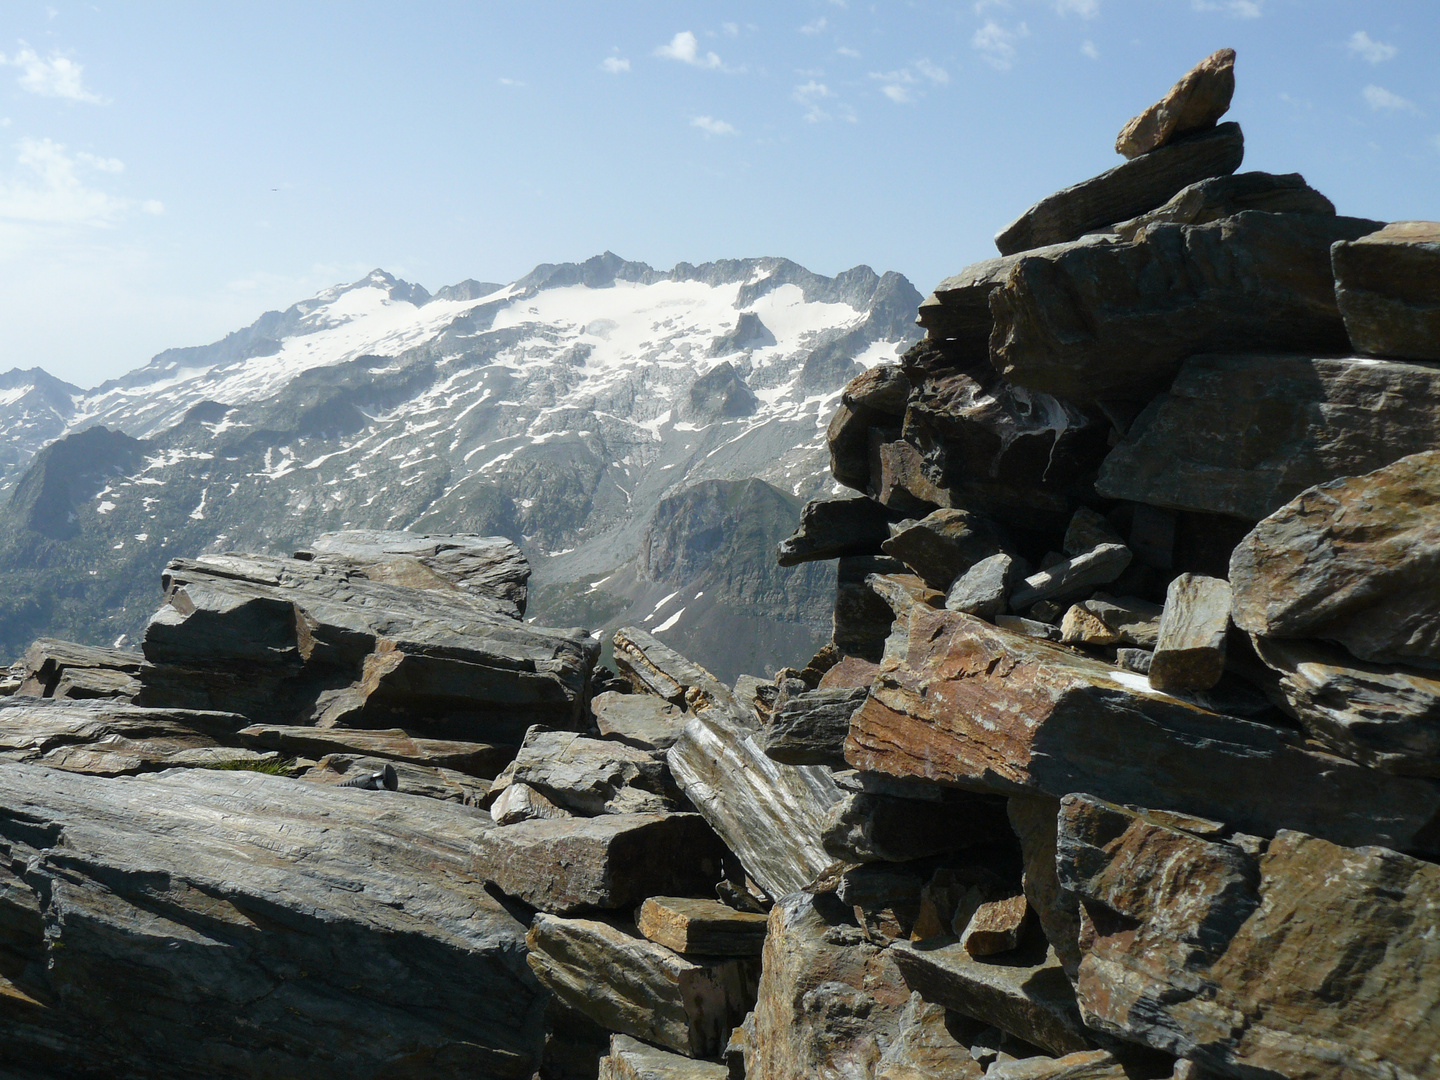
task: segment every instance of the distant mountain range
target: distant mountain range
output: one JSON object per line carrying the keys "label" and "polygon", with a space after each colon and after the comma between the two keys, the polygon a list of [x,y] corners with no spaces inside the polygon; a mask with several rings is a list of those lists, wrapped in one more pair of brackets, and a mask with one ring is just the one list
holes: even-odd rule
{"label": "distant mountain range", "polygon": [[380,271],[273,313],[209,346],[168,350],[124,377],[85,392],[36,369],[0,374],[0,654],[16,654],[40,634],[133,645],[158,602],[158,573],[168,558],[227,550],[288,553],[324,530],[365,527],[496,534],[516,539],[534,565],[529,618],[602,630],[633,622],[650,628],[725,677],[804,660],[828,634],[833,581],[828,566],[774,567],[773,545],[792,528],[802,501],[830,488],[823,431],[844,383],[864,368],[894,358],[919,336],[913,320],[920,296],[904,277],[860,266],[829,279],[781,258],[734,260],[660,271],[607,253],[580,264],[543,265],[508,286],[470,281],[430,292]]}

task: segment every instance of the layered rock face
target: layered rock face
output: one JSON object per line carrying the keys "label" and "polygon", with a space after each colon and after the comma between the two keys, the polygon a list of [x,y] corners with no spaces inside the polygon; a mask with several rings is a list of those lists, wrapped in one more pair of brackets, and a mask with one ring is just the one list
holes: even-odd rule
{"label": "layered rock face", "polygon": [[[1436,551],[1440,551],[1437,348],[1427,310],[1430,230],[1345,219],[1298,177],[1238,174],[1239,127],[1219,124],[1233,86],[1233,52],[1212,55],[1120,133],[1125,165],[1047,199],[1001,235],[1001,256],[950,277],[918,310],[926,341],[849,384],[827,429],[834,479],[859,494],[809,505],[776,561],[836,565],[833,638],[805,664],[729,683],[636,625],[614,632],[612,673],[591,634],[523,623],[527,565],[499,540],[367,533],[321,537],[290,560],[231,555],[172,563],[141,655],[40,641],[8,675],[0,708],[0,1065],[65,1075],[470,1077],[835,1080],[1419,1080],[1440,1075],[1440,668]],[[724,371],[691,396],[693,409],[744,410],[750,402]],[[657,534],[647,558],[684,562],[688,545]]]}

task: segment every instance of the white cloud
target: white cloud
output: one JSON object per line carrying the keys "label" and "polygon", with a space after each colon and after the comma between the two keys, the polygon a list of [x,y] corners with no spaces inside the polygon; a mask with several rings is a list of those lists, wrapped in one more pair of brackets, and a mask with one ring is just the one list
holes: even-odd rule
{"label": "white cloud", "polygon": [[836,51],[838,55],[844,56],[850,58],[860,58],[861,54],[858,50],[848,47],[840,46]]}
{"label": "white cloud", "polygon": [[630,71],[630,59],[611,56],[604,59],[601,66],[606,71],[612,74],[618,74]]}
{"label": "white cloud", "polygon": [[1418,113],[1418,108],[1412,101],[1381,87],[1374,85],[1368,85],[1362,91],[1362,97],[1372,110],[1381,111],[1406,111]]}
{"label": "white cloud", "polygon": [[917,95],[923,96],[923,92],[913,89],[927,82],[936,86],[946,85],[951,80],[948,72],[926,58],[921,58],[904,68],[889,72],[869,72],[869,78],[881,83],[880,92],[898,105],[914,101]]}
{"label": "white cloud", "polygon": [[20,51],[7,58],[0,56],[0,63],[21,68],[18,83],[22,89],[38,95],[94,104],[109,104],[105,99],[87,89],[83,81],[83,65],[53,51],[48,58],[43,58],[22,42]]}
{"label": "white cloud", "polygon": [[1054,0],[1054,6],[1057,13],[1063,17],[1069,14],[1075,14],[1084,19],[1094,19],[1099,13],[1099,0]]}
{"label": "white cloud", "polygon": [[903,104],[913,101],[913,96],[910,90],[903,85],[895,84],[889,84],[881,86],[881,92],[894,103]]}
{"label": "white cloud", "polygon": [[934,64],[927,58],[922,58],[915,61],[913,65],[920,75],[937,85],[947,85],[950,80],[948,73],[942,68]]}
{"label": "white cloud", "polygon": [[124,171],[125,166],[120,160],[113,158],[103,158],[82,151],[76,154],[76,160],[84,165],[102,172],[119,173]]}
{"label": "white cloud", "polygon": [[822,16],[800,27],[799,30],[802,34],[813,35],[821,33],[825,30],[828,24],[828,20]]}
{"label": "white cloud", "polygon": [[1372,40],[1365,31],[1357,31],[1348,39],[1347,46],[1350,52],[1373,64],[1378,64],[1391,59],[1398,53],[1397,46]]}
{"label": "white cloud", "polygon": [[722,61],[715,52],[708,52],[702,56],[699,52],[697,39],[694,33],[689,31],[683,31],[676,34],[669,43],[658,47],[654,54],[659,57],[676,60],[697,67],[709,69],[718,69],[723,67]]}
{"label": "white cloud", "polygon": [[815,123],[831,119],[830,114],[820,107],[819,102],[833,95],[827,85],[812,78],[807,83],[795,87],[792,96],[795,101],[805,107],[804,118],[807,122]]}
{"label": "white cloud", "polygon": [[1248,19],[1261,17],[1263,0],[1192,0],[1193,10],[1204,12],[1222,12],[1236,18]]}
{"label": "white cloud", "polygon": [[506,77],[499,77],[498,82],[502,85],[509,87],[524,88],[527,84],[523,81]]}
{"label": "white cloud", "polygon": [[1012,31],[991,20],[977,30],[972,39],[972,45],[981,55],[985,61],[998,70],[1010,70],[1017,53],[1016,43],[1029,35],[1028,26],[1022,22]]}
{"label": "white cloud", "polygon": [[722,32],[729,37],[739,37],[740,28],[738,24],[734,22],[725,22],[721,24]]}
{"label": "white cloud", "polygon": [[164,204],[159,200],[151,199],[144,201],[141,205],[141,210],[145,213],[156,216],[164,214]]}
{"label": "white cloud", "polygon": [[730,123],[707,116],[697,116],[691,119],[691,126],[700,129],[708,135],[723,136],[737,134],[737,129]]}
{"label": "white cloud", "polygon": [[1100,57],[1100,52],[1092,40],[1087,40],[1082,43],[1080,49],[1081,53],[1092,60],[1098,60]]}
{"label": "white cloud", "polygon": [[47,225],[112,227],[132,209],[130,200],[87,186],[76,166],[88,166],[112,174],[124,166],[114,159],[100,159],[88,154],[68,155],[64,146],[49,139],[23,138],[16,145],[18,170],[11,177],[0,175],[0,221]]}

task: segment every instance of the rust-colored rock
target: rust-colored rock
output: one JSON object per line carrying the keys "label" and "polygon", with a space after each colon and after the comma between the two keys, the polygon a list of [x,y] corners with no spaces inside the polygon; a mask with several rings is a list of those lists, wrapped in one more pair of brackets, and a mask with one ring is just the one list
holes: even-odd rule
{"label": "rust-colored rock", "polygon": [[1228,111],[1235,88],[1234,69],[1236,54],[1233,49],[1226,48],[1217,51],[1201,61],[1178,81],[1163,98],[1126,123],[1116,139],[1116,152],[1130,160],[1160,148],[1178,136],[1211,127]]}

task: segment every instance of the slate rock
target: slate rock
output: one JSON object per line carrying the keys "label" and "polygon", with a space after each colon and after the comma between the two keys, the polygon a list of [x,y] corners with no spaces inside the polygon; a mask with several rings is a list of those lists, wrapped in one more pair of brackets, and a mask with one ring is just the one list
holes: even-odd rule
{"label": "slate rock", "polygon": [[653,694],[690,711],[711,708],[726,709],[738,715],[744,715],[730,690],[712,674],[638,627],[626,626],[616,631],[613,638],[614,655],[617,667],[632,683],[638,691]]}
{"label": "slate rock", "polygon": [[1000,552],[1005,543],[998,526],[981,515],[958,509],[939,509],[917,521],[905,521],[891,527],[891,535],[881,546],[884,553],[903,562],[933,589],[946,590],[963,573],[976,563]]}
{"label": "slate rock", "polygon": [[1252,354],[1197,357],[1186,362],[1168,393],[1157,398],[1137,419],[1127,435],[1104,462],[1096,488],[1104,496],[1178,509],[1229,515],[1254,522],[1274,512],[1312,485],[1375,470],[1403,456],[1435,448],[1440,438],[1440,368],[1401,362]]}
{"label": "slate rock", "polygon": [[1315,355],[1342,354],[1350,348],[1336,304],[1329,258],[1329,245],[1374,231],[1374,221],[1318,214],[1271,214],[1251,211],[1199,226],[1154,225],[1132,242],[1077,245],[1052,254],[1026,256],[991,298],[995,326],[991,341],[991,363],[1012,383],[1080,403],[1125,402],[1137,407],[1168,386],[1186,359],[1200,353],[1230,350],[1315,351]]}
{"label": "slate rock", "polygon": [[1018,576],[1019,565],[1010,554],[1000,553],[977,562],[955,579],[947,592],[944,605],[947,610],[957,611],[991,620],[1005,609],[1008,593]]}
{"label": "slate rock", "polygon": [[1258,524],[1235,549],[1231,561],[1236,625],[1253,634],[1279,638],[1312,637],[1339,642],[1359,659],[1440,668],[1440,450],[1407,456],[1365,475],[1341,478],[1306,490]]}
{"label": "slate rock", "polygon": [[515,619],[524,617],[530,566],[518,547],[509,539],[465,534],[430,535],[380,530],[350,530],[321,534],[303,553],[322,565],[358,570],[369,580],[422,589],[456,589],[495,600]]}
{"label": "slate rock", "polygon": [[[1146,819],[1144,814],[1071,795],[1062,810],[1060,876],[1082,897],[1095,931],[1081,966],[1078,995],[1088,1023],[1102,1031],[1182,1056],[1219,1075],[1303,1076],[1329,1080],[1359,1076],[1428,1076],[1440,1068],[1440,945],[1433,930],[1440,915],[1440,867],[1378,847],[1346,848],[1299,832],[1283,831],[1253,856],[1235,845],[1205,841]],[[1182,873],[1187,887],[1177,889],[1175,873]]]}
{"label": "slate rock", "polygon": [[927,1000],[993,1025],[1014,1036],[1056,1055],[1089,1050],[1094,1046],[1083,1025],[1073,990],[1056,960],[1040,946],[998,958],[976,959],[956,943],[934,947],[904,941],[893,944],[889,949],[908,986]]}
{"label": "slate rock", "polygon": [[903,417],[910,390],[909,380],[899,365],[887,364],[870,368],[850,381],[842,390],[842,402],[847,405],[868,408],[894,417]]}
{"label": "slate rock", "polygon": [[1107,1050],[1093,1050],[1069,1054],[1059,1058],[1032,1057],[996,1064],[985,1073],[988,1080],[1129,1080],[1132,1074]]}
{"label": "slate rock", "polygon": [[1435,672],[1358,661],[1340,649],[1318,642],[1254,637],[1252,642],[1259,657],[1275,674],[1282,707],[1314,737],[1348,758],[1397,774],[1440,776],[1440,679]]}
{"label": "slate rock", "polygon": [[1012,592],[1009,601],[1012,610],[1019,613],[1043,600],[1064,601],[1085,592],[1092,591],[1095,586],[1109,583],[1119,577],[1130,564],[1133,555],[1128,548],[1119,544],[1102,544],[1084,553],[1064,560],[1025,578]]}
{"label": "slate rock", "polygon": [[984,957],[1011,952],[1019,946],[1029,912],[1026,898],[1020,891],[1010,895],[982,902],[970,916],[961,932],[959,944],[964,951],[973,957]]}
{"label": "slate rock", "polygon": [[893,515],[871,498],[855,498],[811,500],[802,510],[799,524],[794,534],[781,542],[778,548],[777,563],[781,566],[794,566],[806,561],[826,560],[847,556],[879,554],[882,545],[890,536],[890,525]]}
{"label": "slate rock", "polygon": [[515,747],[414,737],[400,728],[363,730],[261,724],[243,727],[236,736],[242,745],[289,754],[319,757],[328,754],[346,754],[381,758],[456,771],[479,777],[494,778],[515,754]]}
{"label": "slate rock", "polygon": [[663,758],[655,753],[611,740],[590,738],[571,732],[548,731],[536,728],[528,732],[512,764],[505,771],[503,782],[520,782],[539,791],[551,801],[580,816],[662,812],[679,808],[679,795],[668,774]]}
{"label": "slate rock", "polygon": [[1081,960],[1079,902],[1077,897],[1062,886],[1056,871],[1056,860],[1059,801],[1055,797],[1012,797],[1008,802],[1008,814],[1011,825],[1021,843],[1024,864],[1023,887],[1024,894],[1061,966],[1073,983]]}
{"label": "slate rock", "polygon": [[770,913],[757,1005],[749,1025],[746,1075],[771,1080],[807,1080],[819,1076],[871,1076],[896,1033],[911,996],[889,950],[867,943],[858,928],[848,921],[850,913],[829,898],[797,893],[781,898]]}
{"label": "slate rock", "polygon": [[553,994],[603,1027],[666,1047],[690,1057],[716,1057],[724,1048],[731,1030],[742,1021],[754,1002],[759,973],[756,961],[741,959],[689,960],[615,922],[592,919],[565,919],[538,913],[527,936],[528,962],[540,982]]}
{"label": "slate rock", "polygon": [[650,897],[643,902],[636,916],[637,929],[646,938],[681,954],[713,957],[720,956],[759,957],[762,952],[767,924],[767,917],[758,913],[738,911],[716,900],[675,897]]}
{"label": "slate rock", "polygon": [[1111,227],[1105,232],[1125,240],[1133,240],[1148,226],[1158,224],[1201,225],[1249,210],[1271,213],[1335,214],[1335,207],[1329,199],[1309,186],[1300,174],[1277,175],[1258,171],[1252,171],[1204,180],[1183,188],[1164,204],[1151,211]]}
{"label": "slate rock", "polygon": [[848,793],[830,808],[822,835],[823,846],[836,859],[847,862],[904,862],[984,844],[1009,840],[1003,805],[982,796],[956,794],[942,802],[921,802],[884,793]]}
{"label": "slate rock", "polygon": [[644,749],[667,750],[678,738],[686,719],[681,707],[649,694],[606,692],[592,696],[590,707],[598,728],[606,738]]}
{"label": "slate rock", "polygon": [[1063,243],[1154,209],[1183,188],[1198,181],[1235,172],[1244,158],[1244,139],[1238,124],[1228,123],[1209,131],[1197,133],[1116,167],[1093,178],[1044,198],[996,235],[996,245],[1002,256]]}
{"label": "slate rock", "polygon": [[1155,688],[1168,691],[1207,691],[1219,682],[1225,668],[1226,636],[1230,623],[1231,591],[1228,581],[1197,574],[1184,573],[1173,579],[1168,588],[1149,673],[1150,684]]}
{"label": "slate rock", "polygon": [[842,401],[828,422],[826,436],[830,459],[831,474],[837,483],[864,492],[870,487],[870,433],[873,428],[894,422],[882,413],[861,405],[848,405]]}
{"label": "slate rock", "polygon": [[1185,134],[1213,127],[1229,108],[1235,85],[1234,76],[1235,50],[1226,48],[1216,51],[1202,60],[1183,76],[1160,100],[1126,123],[1116,140],[1116,152],[1130,160],[1154,151]]}
{"label": "slate rock", "polygon": [[1160,605],[1129,596],[1116,598],[1098,595],[1071,607],[1066,613],[1061,623],[1061,640],[1068,644],[1099,646],[1126,644],[1153,650],[1159,634],[1163,609]]}
{"label": "slate rock", "polygon": [[257,773],[185,769],[137,780],[105,780],[26,765],[0,765],[0,843],[8,853],[0,878],[0,919],[7,947],[34,961],[6,969],[7,1004],[0,1012],[0,1041],[29,1065],[68,1074],[77,1062],[98,1075],[313,1078],[317,1060],[353,1076],[417,1070],[434,1077],[531,1077],[538,1062],[546,997],[524,963],[524,928],[491,896],[474,867],[473,840],[486,828],[483,811],[391,793],[324,788]]}
{"label": "slate rock", "polygon": [[[783,765],[766,756],[750,731],[713,709],[692,719],[666,755],[670,770],[686,796],[740,860],[749,876],[773,899],[810,885],[833,861],[820,842],[828,810],[843,794],[823,767]],[[650,889],[647,895],[679,895],[687,890]]]}
{"label": "slate rock", "polygon": [[864,688],[813,690],[791,698],[774,715],[759,741],[768,757],[788,765],[821,765],[842,769],[846,768],[843,753],[850,717],[867,696]]}
{"label": "slate rock", "polygon": [[1060,796],[1085,789],[1117,802],[1159,806],[1214,818],[1259,836],[1295,826],[1342,841],[1383,843],[1401,850],[1432,844],[1440,789],[1422,779],[1390,776],[1308,748],[1294,732],[1211,712],[1193,703],[1152,689],[1142,678],[1049,643],[1016,635],[963,614],[916,609],[910,618],[907,660],[882,668],[866,702],[852,719],[845,757],[856,768],[1002,794]]}
{"label": "slate rock", "polygon": [[616,1034],[611,1037],[609,1054],[600,1061],[597,1080],[727,1080],[730,1070],[724,1065],[709,1061],[698,1060],[667,1051],[622,1034]]}
{"label": "slate rock", "polygon": [[867,688],[878,668],[878,664],[857,656],[846,656],[823,676],[817,688],[823,690]]}
{"label": "slate rock", "polygon": [[[322,757],[314,766],[296,775],[297,779],[312,783],[335,785],[388,769],[394,770],[399,791],[409,795],[460,803],[467,806],[480,806],[490,791],[488,782],[454,770],[377,757],[349,754],[329,754]],[[271,753],[271,757],[278,758],[279,754]]]}
{"label": "slate rock", "polygon": [[1350,339],[1361,354],[1422,360],[1440,360],[1440,223],[1402,220],[1354,241],[1338,243],[1332,250],[1337,299]]}
{"label": "slate rock", "polygon": [[16,666],[22,683],[13,692],[34,697],[59,697],[63,699],[80,699],[94,697],[133,699],[140,687],[134,677],[138,672],[144,657],[137,651],[96,647],[50,638],[40,638],[31,644]]}
{"label": "slate rock", "polygon": [[1105,517],[1089,507],[1081,506],[1075,513],[1067,526],[1062,544],[1063,554],[1073,557],[1086,553],[1103,544],[1125,544],[1124,539],[1118,534]]}
{"label": "slate rock", "polygon": [[496,824],[504,826],[530,820],[545,820],[569,818],[578,816],[550,799],[543,793],[525,783],[507,782],[490,803],[489,810]]}

